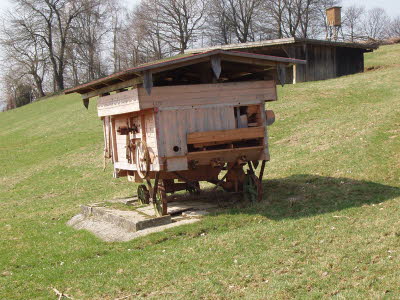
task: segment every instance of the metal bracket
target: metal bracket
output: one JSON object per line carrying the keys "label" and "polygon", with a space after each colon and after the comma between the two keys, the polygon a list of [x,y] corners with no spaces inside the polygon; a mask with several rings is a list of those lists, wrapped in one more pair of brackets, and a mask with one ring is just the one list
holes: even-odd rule
{"label": "metal bracket", "polygon": [[153,83],[152,72],[148,70],[143,72],[143,85],[146,90],[148,95],[152,94],[151,93],[151,90],[153,86]]}
{"label": "metal bracket", "polygon": [[84,105],[87,110],[89,106],[89,99],[82,99],[83,103],[83,105]]}
{"label": "metal bracket", "polygon": [[216,56],[211,56],[211,66],[214,74],[217,80],[218,79],[219,79],[222,69],[221,64],[221,58],[222,57],[214,55]]}

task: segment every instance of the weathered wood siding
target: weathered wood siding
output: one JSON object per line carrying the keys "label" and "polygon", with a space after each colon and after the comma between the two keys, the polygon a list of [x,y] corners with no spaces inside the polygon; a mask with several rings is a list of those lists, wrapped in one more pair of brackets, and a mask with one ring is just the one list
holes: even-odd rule
{"label": "weathered wood siding", "polygon": [[100,97],[97,104],[99,117],[106,116],[124,114],[154,108],[172,107],[186,105],[186,106],[202,104],[235,103],[257,100],[272,101],[277,99],[275,82],[263,80],[261,81],[252,81],[225,83],[172,86],[153,87],[150,96],[147,91],[141,87],[126,91],[106,96]]}
{"label": "weathered wood siding", "polygon": [[[116,131],[116,141],[118,157],[118,162],[127,162],[126,153],[126,148],[127,142],[126,144],[127,136],[125,135],[119,135]],[[116,130],[120,127],[127,127],[127,118],[125,117],[116,117],[115,120],[115,130]]]}
{"label": "weathered wood siding", "polygon": [[345,48],[337,48],[337,55],[336,53],[337,59],[336,61],[337,65],[337,76],[341,76],[353,74],[365,71],[364,70],[364,61],[363,52],[361,49]]}
{"label": "weathered wood siding", "polygon": [[[364,68],[364,64],[363,49],[337,47],[318,45],[309,45],[305,46],[292,46],[290,51],[291,57],[308,60],[306,65],[297,65],[296,76],[296,81],[301,82],[321,80],[329,79],[352,74],[363,72]],[[287,79],[287,83],[293,83],[293,76],[292,72],[288,72]]]}
{"label": "weathered wood siding", "polygon": [[[131,119],[131,123],[136,124],[140,132],[135,134],[130,134],[129,139],[140,139],[143,135],[141,121],[141,116],[133,116],[129,115],[114,116],[115,128],[115,133],[117,158],[114,162],[124,163],[128,163],[126,155],[127,139],[127,135],[121,135],[116,132],[119,127],[128,127],[128,120]],[[145,139],[150,152],[150,156],[152,160],[152,169],[159,169],[159,158],[158,151],[157,134],[156,130],[154,113],[147,113],[143,115],[145,128],[144,133]],[[134,163],[135,157],[135,153],[132,153],[132,158]]]}
{"label": "weathered wood siding", "polygon": [[[208,107],[204,106],[200,106],[180,109],[170,109],[160,110],[158,114],[160,127],[159,126],[160,156],[166,157],[185,156],[187,153],[187,134],[193,132],[198,132],[220,130],[235,129],[236,127],[233,105],[225,106],[212,105]],[[179,148],[178,151],[173,150],[175,146]]]}
{"label": "weathered wood siding", "polygon": [[[296,82],[303,82],[329,79],[357,73],[364,71],[364,52],[367,50],[360,48],[339,47],[324,45],[304,44],[287,45],[280,47],[270,47],[262,49],[253,49],[252,52],[255,53],[280,56],[284,56],[292,58],[307,60],[307,65],[302,65],[300,64],[296,66]],[[287,68],[286,79],[286,83],[293,83],[293,67]]]}

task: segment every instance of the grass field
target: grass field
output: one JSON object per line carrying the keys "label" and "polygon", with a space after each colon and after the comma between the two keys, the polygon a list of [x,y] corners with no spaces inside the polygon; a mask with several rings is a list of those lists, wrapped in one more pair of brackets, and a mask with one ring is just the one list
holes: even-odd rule
{"label": "grass field", "polygon": [[205,217],[201,222],[172,229],[124,243],[105,243],[87,232],[74,230],[66,226],[66,222],[79,211],[79,204],[132,195],[135,186],[123,179],[112,179],[111,165],[103,172],[101,124],[96,115],[94,101],[88,111],[84,109],[78,95],[55,97],[0,114],[0,299],[56,299],[53,287],[78,299],[131,299],[140,297],[181,299],[185,298],[220,299],[245,298],[249,299],[328,298],[352,299],[357,298],[400,298],[400,45],[381,47],[378,51],[366,55],[366,67],[375,66],[373,70],[360,74],[324,81],[285,86],[279,90],[280,100],[268,106],[276,112],[277,121],[270,129],[270,150],[272,159],[267,165],[264,181],[266,195],[263,203],[243,208],[233,208],[223,213]]}

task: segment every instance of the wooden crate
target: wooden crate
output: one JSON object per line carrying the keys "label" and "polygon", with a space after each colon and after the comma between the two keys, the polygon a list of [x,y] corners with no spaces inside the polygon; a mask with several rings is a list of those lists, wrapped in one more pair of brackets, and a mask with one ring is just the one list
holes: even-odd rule
{"label": "wooden crate", "polygon": [[332,7],[326,10],[327,20],[327,24],[330,26],[341,26],[341,7]]}

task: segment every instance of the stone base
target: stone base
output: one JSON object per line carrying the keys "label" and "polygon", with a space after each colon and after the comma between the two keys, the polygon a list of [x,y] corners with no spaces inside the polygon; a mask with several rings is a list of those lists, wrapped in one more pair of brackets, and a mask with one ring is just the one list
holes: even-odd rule
{"label": "stone base", "polygon": [[86,205],[81,206],[82,211],[82,215],[86,217],[94,217],[103,221],[108,222],[125,230],[129,232],[134,232],[148,228],[158,226],[169,224],[172,222],[170,215],[159,217],[152,217],[133,210],[127,211],[101,207]]}

